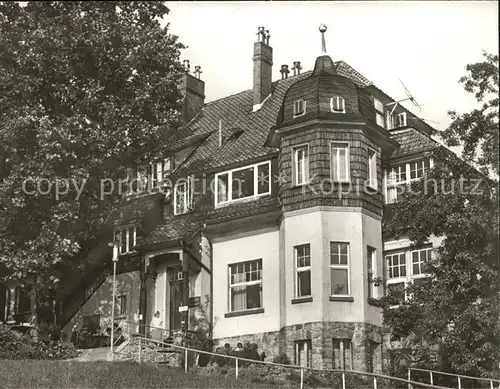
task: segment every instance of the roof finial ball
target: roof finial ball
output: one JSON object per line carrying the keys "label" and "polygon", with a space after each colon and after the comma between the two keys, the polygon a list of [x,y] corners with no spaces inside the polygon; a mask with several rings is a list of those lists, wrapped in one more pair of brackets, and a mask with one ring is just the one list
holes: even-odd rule
{"label": "roof finial ball", "polygon": [[322,38],[322,54],[326,54],[326,49],[325,38],[324,34],[327,30],[327,26],[326,25],[322,23],[319,27],[319,31],[321,32]]}

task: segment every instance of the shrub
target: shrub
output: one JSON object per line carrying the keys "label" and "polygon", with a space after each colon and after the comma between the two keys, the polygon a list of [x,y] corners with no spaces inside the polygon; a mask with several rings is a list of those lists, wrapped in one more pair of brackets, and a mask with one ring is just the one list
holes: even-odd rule
{"label": "shrub", "polygon": [[273,358],[272,362],[274,363],[288,365],[292,363],[286,353],[281,352]]}
{"label": "shrub", "polygon": [[37,339],[32,338],[26,335],[22,335],[14,331],[11,331],[9,327],[5,325],[0,325],[0,359],[67,359],[77,357],[78,353],[72,344],[58,340],[50,340],[50,337],[43,336]]}

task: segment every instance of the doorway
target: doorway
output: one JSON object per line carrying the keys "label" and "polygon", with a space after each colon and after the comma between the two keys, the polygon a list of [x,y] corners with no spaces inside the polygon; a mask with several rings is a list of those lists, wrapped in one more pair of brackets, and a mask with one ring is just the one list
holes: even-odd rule
{"label": "doorway", "polygon": [[182,312],[179,312],[179,307],[183,305],[184,298],[184,294],[183,277],[182,267],[177,267],[175,268],[171,268],[169,272],[169,282],[170,288],[169,292],[170,298],[170,315],[169,328],[172,332],[172,330],[178,330],[182,329]]}

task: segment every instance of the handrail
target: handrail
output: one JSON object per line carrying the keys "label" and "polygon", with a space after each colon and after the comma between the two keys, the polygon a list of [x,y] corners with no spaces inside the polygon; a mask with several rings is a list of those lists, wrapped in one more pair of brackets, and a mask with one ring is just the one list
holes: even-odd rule
{"label": "handrail", "polygon": [[434,374],[439,375],[444,375],[453,377],[457,377],[458,381],[458,389],[462,389],[462,383],[461,379],[464,378],[477,381],[486,381],[490,383],[490,389],[494,389],[493,383],[498,384],[498,389],[500,389],[500,380],[492,378],[476,377],[444,372],[418,368],[408,368],[408,377],[410,378],[412,369],[414,371],[428,372],[431,384],[433,384],[434,380]]}
{"label": "handrail", "polygon": [[[137,338],[141,343],[141,340],[156,343],[156,344],[174,348],[184,350],[186,356],[189,351],[197,353],[222,357],[226,359],[232,359],[236,361],[236,374],[238,374],[238,361],[244,361],[256,364],[260,364],[285,368],[290,369],[300,369],[301,373],[305,370],[328,373],[342,373],[343,377],[347,374],[361,376],[374,377],[374,385],[376,388],[376,379],[395,381],[407,384],[414,385],[421,387],[437,389],[451,389],[449,388],[440,386],[417,382],[402,378],[382,375],[374,373],[362,372],[351,370],[327,369],[312,368],[308,367],[303,367],[296,365],[287,365],[271,362],[267,362],[259,360],[256,360],[212,352],[190,348],[188,347],[173,344],[169,344],[149,338],[138,336]],[[187,371],[187,358],[185,358],[185,367]],[[301,379],[303,379],[303,374],[301,374]]]}
{"label": "handrail", "polygon": [[490,378],[478,377],[470,376],[459,374],[449,373],[440,371],[430,370],[418,368],[415,368],[411,367],[413,368],[409,368],[409,370],[421,371],[426,372],[450,376],[454,376],[458,377],[459,376],[463,378],[478,380],[485,381],[493,381],[499,383],[500,383],[500,379]]}

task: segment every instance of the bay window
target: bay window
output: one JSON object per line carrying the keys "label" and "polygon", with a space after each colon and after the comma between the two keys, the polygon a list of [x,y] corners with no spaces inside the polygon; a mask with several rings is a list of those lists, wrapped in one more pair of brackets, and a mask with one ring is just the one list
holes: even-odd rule
{"label": "bay window", "polygon": [[331,283],[331,296],[350,296],[350,274],[349,251],[349,243],[334,242],[330,242],[330,261]]}
{"label": "bay window", "polygon": [[296,297],[303,297],[311,295],[311,266],[310,247],[309,243],[304,245],[298,246],[295,247],[295,291]]}
{"label": "bay window", "polygon": [[229,311],[234,312],[258,308],[262,308],[262,259],[255,260],[249,261],[229,265]]}
{"label": "bay window", "polygon": [[367,276],[368,288],[368,298],[376,298],[376,287],[374,284],[374,279],[377,277],[376,272],[377,267],[376,256],[376,249],[372,247],[368,246],[367,249],[367,270],[368,278]]}
{"label": "bay window", "polygon": [[270,161],[265,162],[216,174],[215,181],[216,181],[215,190],[215,204],[217,205],[233,201],[265,195],[271,193],[270,180],[270,172],[271,168]]}
{"label": "bay window", "polygon": [[350,177],[349,154],[349,146],[347,143],[331,142],[331,175],[332,181],[343,182],[348,182]]}
{"label": "bay window", "polygon": [[368,185],[372,188],[377,189],[378,185],[377,174],[377,155],[375,151],[371,149],[368,149]]}
{"label": "bay window", "polygon": [[294,185],[303,185],[307,183],[309,179],[309,145],[302,145],[293,148],[293,181]]}

